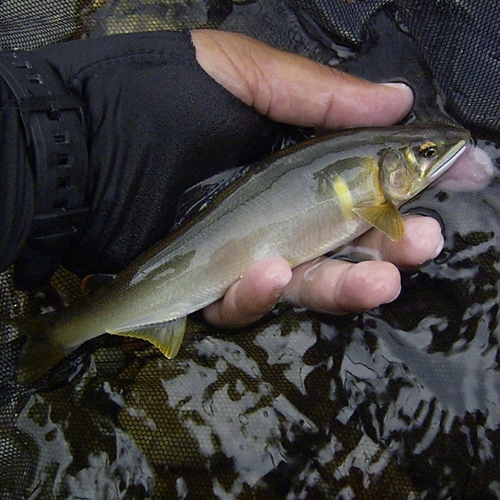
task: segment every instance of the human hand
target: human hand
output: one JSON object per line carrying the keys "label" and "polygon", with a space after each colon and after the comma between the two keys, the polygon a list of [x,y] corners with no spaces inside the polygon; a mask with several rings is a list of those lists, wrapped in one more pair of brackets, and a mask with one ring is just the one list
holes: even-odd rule
{"label": "human hand", "polygon": [[[212,78],[243,101],[274,120],[290,124],[328,129],[338,129],[365,126],[386,126],[396,123],[408,113],[413,101],[413,94],[408,87],[400,85],[379,85],[364,81],[301,57],[274,49],[257,41],[236,34],[200,30],[191,32],[198,62]],[[204,315],[209,322],[219,326],[241,326],[255,321],[269,311],[281,297],[295,305],[322,312],[338,313],[353,312],[372,308],[395,299],[399,293],[401,285],[398,268],[411,268],[437,256],[442,248],[443,240],[439,224],[432,218],[412,216],[405,218],[406,234],[400,242],[394,243],[374,229],[359,239],[358,244],[380,253],[381,260],[353,264],[344,261],[320,258],[297,267],[292,271],[286,259],[268,259],[254,263],[239,281],[230,288],[222,299],[205,308]]]}

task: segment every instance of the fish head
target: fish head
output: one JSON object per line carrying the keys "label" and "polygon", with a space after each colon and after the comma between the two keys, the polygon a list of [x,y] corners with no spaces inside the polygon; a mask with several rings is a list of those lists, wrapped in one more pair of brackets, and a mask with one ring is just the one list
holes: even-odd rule
{"label": "fish head", "polygon": [[382,189],[387,198],[399,205],[409,200],[422,191],[452,166],[465,150],[467,145],[471,142],[470,134],[467,130],[456,127],[444,127],[414,129],[410,128],[401,131],[389,148],[383,148],[380,154],[380,181]]}

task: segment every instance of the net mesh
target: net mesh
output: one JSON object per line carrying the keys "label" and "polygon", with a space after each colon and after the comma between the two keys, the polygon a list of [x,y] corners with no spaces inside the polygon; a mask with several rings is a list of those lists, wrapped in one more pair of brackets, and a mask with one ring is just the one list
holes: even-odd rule
{"label": "net mesh", "polygon": [[[330,498],[400,499],[429,498],[500,499],[500,386],[498,336],[499,247],[498,240],[499,185],[496,179],[484,192],[460,194],[428,191],[406,209],[433,209],[445,221],[446,243],[440,258],[405,276],[402,296],[392,305],[358,315],[333,318],[282,306],[259,324],[237,332],[220,332],[191,317],[181,352],[170,361],[144,341],[105,336],[88,342],[45,377],[30,385],[15,384],[16,360],[23,342],[12,327],[0,324],[0,497],[15,500],[27,498],[95,499]],[[363,49],[372,42],[373,16],[383,7],[397,8],[398,22],[413,35],[446,95],[459,95],[451,106],[459,117],[491,132],[498,131],[498,111],[489,105],[498,101],[498,70],[490,80],[500,43],[493,43],[494,24],[500,19],[500,4],[490,3],[484,16],[485,2],[445,1],[420,3],[401,1],[237,2],[153,0],[79,1],[5,0],[0,3],[0,47],[28,49],[62,40],[143,30],[212,27],[245,32],[273,44],[327,62],[339,53],[335,41]],[[81,296],[77,278],[62,268],[46,289],[29,293],[14,291],[10,270],[0,275],[0,317],[9,318],[57,309]],[[499,150],[483,141],[481,145],[499,162]]]}
{"label": "net mesh", "polygon": [[306,20],[311,18],[319,30],[350,46],[359,47],[369,38],[370,28],[376,13],[383,7],[392,8],[403,29],[409,32],[427,63],[454,113],[465,123],[497,133],[500,129],[500,114],[498,110],[500,75],[500,33],[498,26],[500,15],[500,4],[486,0],[440,0],[424,2],[417,0],[289,0]]}

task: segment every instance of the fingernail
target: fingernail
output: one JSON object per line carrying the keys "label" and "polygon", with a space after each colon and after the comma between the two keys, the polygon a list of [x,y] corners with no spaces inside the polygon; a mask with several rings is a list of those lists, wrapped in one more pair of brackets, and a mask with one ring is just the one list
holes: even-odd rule
{"label": "fingernail", "polygon": [[444,237],[441,237],[441,239],[438,245],[436,246],[433,258],[436,258],[441,252],[444,246]]}
{"label": "fingernail", "polygon": [[395,89],[397,89],[401,92],[406,93],[410,98],[410,94],[413,102],[414,98],[414,94],[412,88],[406,84],[399,82],[385,82],[387,83],[382,83],[383,86]]}
{"label": "fingernail", "polygon": [[412,91],[412,90],[409,86],[404,83],[400,82],[386,82],[381,84],[384,85],[384,86],[399,89],[403,89]]}
{"label": "fingernail", "polygon": [[444,246],[444,239],[441,227],[438,221],[431,217],[421,218],[423,217],[410,215],[405,219],[405,223],[408,233],[411,234],[411,240],[414,247],[419,249],[427,254],[432,259],[438,256],[441,252]]}
{"label": "fingernail", "polygon": [[272,294],[277,300],[281,295],[284,289],[288,284],[292,278],[293,275],[291,269],[287,269],[284,273],[282,268],[277,270],[269,270],[265,273],[266,277],[272,284]]}
{"label": "fingernail", "polygon": [[386,291],[387,295],[385,298],[383,303],[387,304],[392,302],[398,298],[401,293],[402,287],[400,283],[394,290],[393,294],[388,294],[386,286],[383,289],[385,293]]}

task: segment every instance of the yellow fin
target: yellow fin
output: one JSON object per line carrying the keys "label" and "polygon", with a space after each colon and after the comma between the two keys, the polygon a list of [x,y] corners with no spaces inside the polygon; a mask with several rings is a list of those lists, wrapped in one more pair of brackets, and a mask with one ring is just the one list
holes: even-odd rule
{"label": "yellow fin", "polygon": [[403,218],[395,205],[389,202],[385,202],[376,206],[358,207],[354,207],[353,212],[379,230],[393,241],[400,241],[404,235],[405,230]]}
{"label": "yellow fin", "polygon": [[110,331],[107,333],[144,339],[150,342],[154,345],[169,359],[176,356],[182,343],[186,326],[186,317],[182,317],[171,321],[147,325],[128,330]]}

